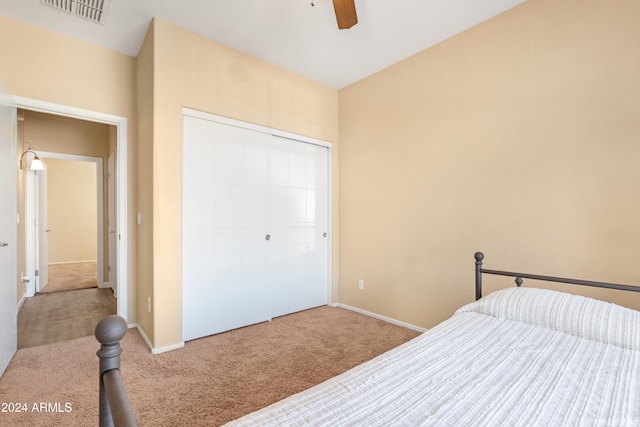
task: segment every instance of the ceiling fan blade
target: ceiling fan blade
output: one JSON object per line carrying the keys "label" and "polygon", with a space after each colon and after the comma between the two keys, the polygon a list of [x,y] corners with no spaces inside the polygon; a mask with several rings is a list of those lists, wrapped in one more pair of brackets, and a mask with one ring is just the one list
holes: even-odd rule
{"label": "ceiling fan blade", "polygon": [[333,3],[339,29],[349,29],[358,22],[355,7],[354,0],[333,0]]}

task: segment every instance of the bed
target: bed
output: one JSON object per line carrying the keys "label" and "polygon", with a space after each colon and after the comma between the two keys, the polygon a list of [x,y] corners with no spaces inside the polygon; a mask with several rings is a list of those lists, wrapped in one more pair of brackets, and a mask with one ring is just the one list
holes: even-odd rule
{"label": "bed", "polygon": [[[521,287],[523,278],[556,281],[640,292],[640,287],[539,276],[482,269],[482,253],[476,253],[476,301],[458,309],[451,318],[404,344],[321,384],[231,422],[227,426],[584,426],[640,426],[640,312],[602,301],[550,290]],[[496,274],[516,277],[517,287],[500,290],[482,298],[482,274]]]}

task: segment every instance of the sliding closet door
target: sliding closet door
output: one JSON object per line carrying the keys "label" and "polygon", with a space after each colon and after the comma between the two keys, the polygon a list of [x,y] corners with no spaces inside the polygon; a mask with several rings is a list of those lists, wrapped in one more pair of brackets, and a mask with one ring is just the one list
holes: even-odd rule
{"label": "sliding closet door", "polygon": [[183,181],[183,339],[188,340],[268,320],[271,318],[270,307],[269,259],[264,247],[269,243],[265,240],[267,220],[268,145],[272,136],[210,121],[184,116]]}
{"label": "sliding closet door", "polygon": [[328,253],[327,148],[322,146],[294,141],[289,139],[274,137],[271,144],[270,158],[269,205],[269,232],[272,236],[269,249],[270,269],[272,273],[272,316],[275,317],[327,304],[328,300]]}
{"label": "sliding closet door", "polygon": [[328,298],[328,147],[274,136],[268,133],[189,116],[184,116],[183,210],[183,339],[188,340],[268,320],[274,317],[327,304]]}

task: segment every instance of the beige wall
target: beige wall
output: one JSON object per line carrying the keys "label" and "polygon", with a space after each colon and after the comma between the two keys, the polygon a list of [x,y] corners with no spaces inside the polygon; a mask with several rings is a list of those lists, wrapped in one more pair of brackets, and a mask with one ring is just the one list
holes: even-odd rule
{"label": "beige wall", "polygon": [[50,152],[102,158],[105,165],[110,152],[110,128],[115,126],[87,121],[26,110],[22,110],[24,117],[24,138],[21,145],[24,151],[29,144],[35,152]]}
{"label": "beige wall", "polygon": [[151,190],[153,195],[153,296],[154,346],[160,348],[174,345],[182,340],[181,257],[181,222],[182,106],[187,107],[308,136],[334,143],[334,161],[337,157],[338,125],[338,91],[321,85],[158,19],[154,19],[154,26],[153,175],[153,186],[140,191]]}
{"label": "beige wall", "polygon": [[152,173],[154,154],[153,123],[154,103],[154,27],[152,23],[137,57],[137,97],[138,137],[137,156],[139,160],[136,171],[138,186],[138,211],[142,216],[142,222],[135,229],[136,239],[138,246],[136,253],[137,274],[136,299],[136,307],[138,323],[150,341],[154,341],[153,313],[148,310],[148,299],[154,297],[153,264],[153,177]]}
{"label": "beige wall", "polygon": [[[129,230],[134,229],[136,198],[135,166],[136,162],[135,121],[135,59],[115,52],[69,38],[4,16],[0,17],[0,79],[12,95],[120,116],[128,118],[128,157],[129,165],[128,198]],[[135,322],[135,238],[129,235],[129,314],[129,321]],[[23,286],[18,282],[19,295],[23,294]]]}
{"label": "beige wall", "polygon": [[[518,7],[340,91],[341,197],[340,302],[428,328],[450,316],[457,307],[473,300],[473,252],[485,251],[487,268],[493,268],[634,284],[640,283],[637,261],[640,257],[640,128],[637,121],[640,108],[640,30],[640,3],[634,0],[529,0]],[[606,298],[640,309],[640,295],[599,293]],[[357,291],[357,279],[365,279],[365,291]],[[508,279],[491,288],[514,283]]]}
{"label": "beige wall", "polygon": [[51,231],[48,235],[48,259],[50,264],[97,260],[97,194],[96,163],[91,162],[44,158],[47,169],[47,226]]}

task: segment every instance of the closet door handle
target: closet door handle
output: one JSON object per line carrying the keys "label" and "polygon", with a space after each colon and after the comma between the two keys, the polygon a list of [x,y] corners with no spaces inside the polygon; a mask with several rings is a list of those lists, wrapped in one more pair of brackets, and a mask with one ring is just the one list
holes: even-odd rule
{"label": "closet door handle", "polygon": [[268,233],[265,237],[265,240],[268,240],[266,241],[270,240],[271,237]]}
{"label": "closet door handle", "polygon": [[0,242],[0,247],[4,247],[8,246],[8,243],[4,242],[2,242],[1,244]]}

